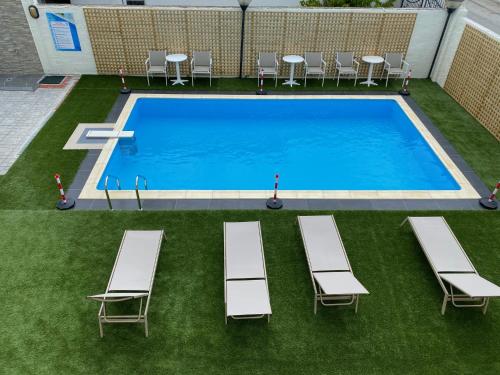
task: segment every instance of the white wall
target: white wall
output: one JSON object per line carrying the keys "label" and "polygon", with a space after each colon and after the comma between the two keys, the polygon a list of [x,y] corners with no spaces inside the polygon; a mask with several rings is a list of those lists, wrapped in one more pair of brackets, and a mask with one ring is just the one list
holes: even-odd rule
{"label": "white wall", "polygon": [[408,49],[406,59],[411,64],[412,74],[412,78],[427,78],[431,67],[432,63],[447,17],[447,11],[443,9],[422,9],[417,11],[417,16],[414,28]]}
{"label": "white wall", "polygon": [[436,82],[442,87],[444,86],[456,52],[466,25],[466,21],[467,9],[463,6],[461,6],[451,15],[448,24],[447,29],[443,38],[439,52],[431,75],[431,79]]}
{"label": "white wall", "polygon": [[[21,0],[23,5],[45,74],[96,74],[97,72],[89,36],[83,12],[83,8],[79,6],[67,5],[60,6],[54,5],[38,5],[40,13],[40,18],[36,20],[30,17],[26,9],[34,0]],[[406,58],[412,66],[413,78],[427,78],[446,17],[446,11],[441,9],[430,10],[426,9],[415,10],[392,9],[339,9],[334,11],[344,12],[379,12],[402,13],[406,12],[417,13],[416,23],[412,34]],[[71,12],[75,20],[82,49],[82,52],[72,52],[56,51],[51,36],[46,15],[46,11],[53,12]],[[448,35],[450,39],[456,38],[455,51],[460,39],[461,33],[458,38],[454,35]],[[303,9],[302,12],[314,12],[318,9]],[[443,40],[443,46],[450,48],[450,44]],[[444,80],[448,72],[445,68],[445,74],[440,72],[440,77],[444,75]],[[449,52],[452,61],[454,54],[454,49]],[[452,64],[442,60],[443,66]],[[323,9],[326,13],[333,10]]]}
{"label": "white wall", "polygon": [[71,0],[71,4],[74,5],[122,5],[126,2],[122,0],[104,0],[106,1],[100,0]]}
{"label": "white wall", "polygon": [[[40,59],[43,69],[46,74],[96,74],[97,72],[93,53],[87,28],[82,8],[77,6],[65,5],[61,6],[53,5],[37,5],[41,16],[37,19],[33,19],[29,14],[27,9],[29,5],[33,4],[33,0],[21,0],[33,37]],[[74,18],[81,46],[81,51],[57,51],[54,46],[46,14],[48,12],[61,12],[72,13]]]}
{"label": "white wall", "polygon": [[[237,0],[145,0],[145,6],[175,6],[186,7],[190,6],[211,7],[238,7],[239,9],[239,4]],[[126,5],[126,0],[71,0],[71,4],[76,5],[102,5],[106,6],[111,5]]]}

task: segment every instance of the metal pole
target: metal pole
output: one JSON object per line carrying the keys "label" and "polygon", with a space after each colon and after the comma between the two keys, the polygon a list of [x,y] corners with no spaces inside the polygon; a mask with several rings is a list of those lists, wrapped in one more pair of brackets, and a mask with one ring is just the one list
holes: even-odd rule
{"label": "metal pole", "polygon": [[241,5],[242,13],[242,22],[241,35],[240,54],[240,61],[239,74],[239,78],[242,79],[243,60],[244,46],[244,37],[245,17],[245,12],[248,6],[249,5]]}

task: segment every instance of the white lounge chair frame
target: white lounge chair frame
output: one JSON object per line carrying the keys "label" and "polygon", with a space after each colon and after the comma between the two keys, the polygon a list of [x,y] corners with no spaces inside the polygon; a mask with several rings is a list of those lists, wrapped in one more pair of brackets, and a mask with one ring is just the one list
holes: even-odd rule
{"label": "white lounge chair frame", "polygon": [[[153,286],[159,254],[162,245],[162,241],[166,236],[163,230],[155,231],[134,231],[126,230],[123,237],[108,283],[105,293],[96,295],[88,296],[87,298],[101,303],[98,313],[98,317],[100,336],[102,338],[104,334],[103,329],[103,324],[124,323],[143,323],[145,328],[145,335],[147,338],[149,334],[148,327],[148,312]],[[127,240],[127,235],[130,233],[134,234],[139,232],[149,232],[158,236],[158,241],[154,260],[154,264],[150,272],[149,287],[145,290],[135,290],[127,288],[127,290],[119,290],[115,291],[110,289],[123,248]],[[136,299],[140,299],[138,313],[130,315],[108,315],[106,309],[106,304],[119,302]]]}
{"label": "white lounge chair frame", "polygon": [[[166,61],[167,51],[148,51],[148,57],[145,61],[146,74],[148,86],[150,86],[150,76],[152,77],[156,74],[160,74],[165,76],[166,85],[168,85],[168,78],[169,78],[168,74],[167,59]],[[157,63],[156,59],[161,57],[163,64],[156,64]]]}
{"label": "white lounge chair frame", "polygon": [[[355,78],[354,82],[354,86],[356,86],[358,75],[359,68],[360,64],[356,59],[353,52],[336,52],[335,56],[335,60],[337,73],[337,86],[339,86],[340,77],[341,75],[350,76],[354,76]],[[344,58],[348,57],[346,55],[350,55],[350,60],[351,60],[350,64],[345,64]],[[339,56],[340,53],[344,56]]]}
{"label": "white lounge chair frame", "polygon": [[[274,76],[275,80],[275,87],[277,87],[278,75],[279,65],[276,52],[260,52],[257,61],[257,67],[258,65],[257,73],[257,86],[259,86],[259,77],[262,68],[263,70],[263,76]],[[272,60],[274,61],[274,65],[266,64]]]}
{"label": "white lounge chair frame", "polygon": [[[211,88],[212,70],[212,65],[213,61],[211,55],[211,51],[194,51],[192,55],[191,64],[191,70],[192,86],[194,86],[194,82],[195,76],[207,76],[208,74],[210,85]],[[197,59],[205,59],[208,58],[209,64],[201,64],[196,62]]]}
{"label": "white lounge chair frame", "polygon": [[[355,304],[355,313],[357,313],[360,295],[369,293],[359,281],[355,278],[339,232],[333,215],[321,216],[298,216],[297,218],[307,260],[314,292],[314,314],[317,314],[317,303],[319,300],[322,305],[327,307],[336,306],[345,306]],[[303,226],[301,220],[307,220],[308,217],[317,218],[331,219],[332,223],[332,227],[335,231],[338,240],[347,266],[341,269],[329,269],[329,267],[319,270],[314,271],[311,258],[307,244]],[[354,293],[344,294],[326,294],[322,289],[320,284],[315,276],[317,274],[334,273],[338,275],[346,276],[356,285]]]}
{"label": "white lounge chair frame", "polygon": [[[260,222],[224,222],[224,293],[225,315],[225,322],[227,325],[228,317],[230,317],[236,320],[241,319],[258,319],[267,316],[267,321],[269,323],[272,312],[271,310],[265,260],[263,246]],[[228,254],[227,240],[228,226],[233,225],[253,225],[253,224],[257,225],[259,239],[262,270],[254,274],[250,272],[245,274],[244,277],[228,277],[227,252]],[[265,294],[260,296],[268,299],[263,303],[267,305],[266,309],[266,313],[253,314],[253,313],[233,315],[229,315],[228,310],[228,283],[232,282],[235,282],[248,284],[251,291],[252,287],[251,283],[258,282],[265,285]],[[262,292],[262,291],[259,287],[259,291]]]}
{"label": "white lounge chair frame", "polygon": [[[459,308],[482,308],[483,314],[486,314],[490,297],[500,297],[500,287],[497,286],[482,278],[477,271],[446,221],[443,217],[407,217],[399,226],[403,226],[406,222],[410,223],[412,229],[444,293],[441,311],[441,315],[445,314],[447,303],[451,301],[452,305]],[[457,269],[457,270],[448,269],[441,272],[433,261],[431,254],[429,254],[424,241],[419,235],[413,219],[441,219],[444,225],[443,230],[447,230],[449,234],[456,244],[457,248],[460,249],[460,254],[463,258],[469,267],[467,271]],[[446,277],[452,278],[458,276],[468,275],[492,285],[498,288],[497,294],[493,295],[490,291],[488,296],[471,295],[464,293],[456,292],[451,282],[446,281]],[[442,224],[437,222],[434,224]]]}
{"label": "white lounge chair frame", "polygon": [[[384,53],[384,61],[383,74],[386,73],[386,88],[388,85],[388,81],[391,75],[399,77],[403,79],[402,85],[404,85],[404,80],[408,74],[410,66],[410,64],[404,59],[404,55],[401,53]],[[400,62],[398,65],[394,64],[396,58]]]}
{"label": "white lounge chair frame", "polygon": [[[323,52],[305,52],[304,57],[305,68],[304,81],[304,87],[308,86],[307,85],[307,76],[310,75],[317,76],[319,80],[322,77],[322,87],[324,84],[326,69],[327,64],[323,58]],[[319,58],[320,65],[311,64],[310,60],[313,59],[313,60]]]}

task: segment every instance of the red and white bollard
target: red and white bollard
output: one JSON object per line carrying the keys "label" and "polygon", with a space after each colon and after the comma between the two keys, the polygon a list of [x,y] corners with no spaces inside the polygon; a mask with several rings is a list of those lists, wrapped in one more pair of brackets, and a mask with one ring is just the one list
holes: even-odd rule
{"label": "red and white bollard", "polygon": [[259,72],[259,88],[256,93],[258,95],[266,95],[267,93],[264,89],[264,71],[262,68]]}
{"label": "red and white bollard", "polygon": [[499,181],[492,192],[488,197],[480,199],[479,202],[481,206],[487,209],[497,209],[498,207],[498,203],[496,200],[496,196],[498,192],[500,189],[500,181]]}
{"label": "red and white bollard", "polygon": [[59,191],[60,195],[60,199],[57,203],[55,207],[61,210],[72,209],[75,205],[75,200],[71,198],[65,196],[64,190],[61,181],[60,176],[59,174],[55,174],[54,178],[55,177]]}
{"label": "red and white bollard", "polygon": [[403,88],[399,92],[400,95],[406,96],[410,95],[410,92],[408,90],[409,80],[410,82],[412,72],[409,70],[408,74],[404,80],[403,84]]}
{"label": "red and white bollard", "polygon": [[121,91],[120,89],[121,94],[129,94],[131,91],[131,89],[126,86],[124,74],[124,70],[125,69],[121,68],[119,70],[120,79],[121,77],[122,86]]}
{"label": "red and white bollard", "polygon": [[275,176],[274,193],[273,197],[268,199],[266,203],[266,206],[271,209],[279,209],[283,207],[283,203],[282,200],[277,197],[279,178],[279,174],[276,174]]}

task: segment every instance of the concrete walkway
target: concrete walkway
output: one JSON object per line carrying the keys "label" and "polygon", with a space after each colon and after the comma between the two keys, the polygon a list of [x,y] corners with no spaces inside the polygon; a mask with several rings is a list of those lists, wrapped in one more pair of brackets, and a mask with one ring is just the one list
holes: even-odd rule
{"label": "concrete walkway", "polygon": [[70,80],[66,87],[59,89],[54,89],[40,88],[32,92],[20,91],[0,91],[0,175],[6,174],[22,152],[59,106],[78,80],[76,76]]}

